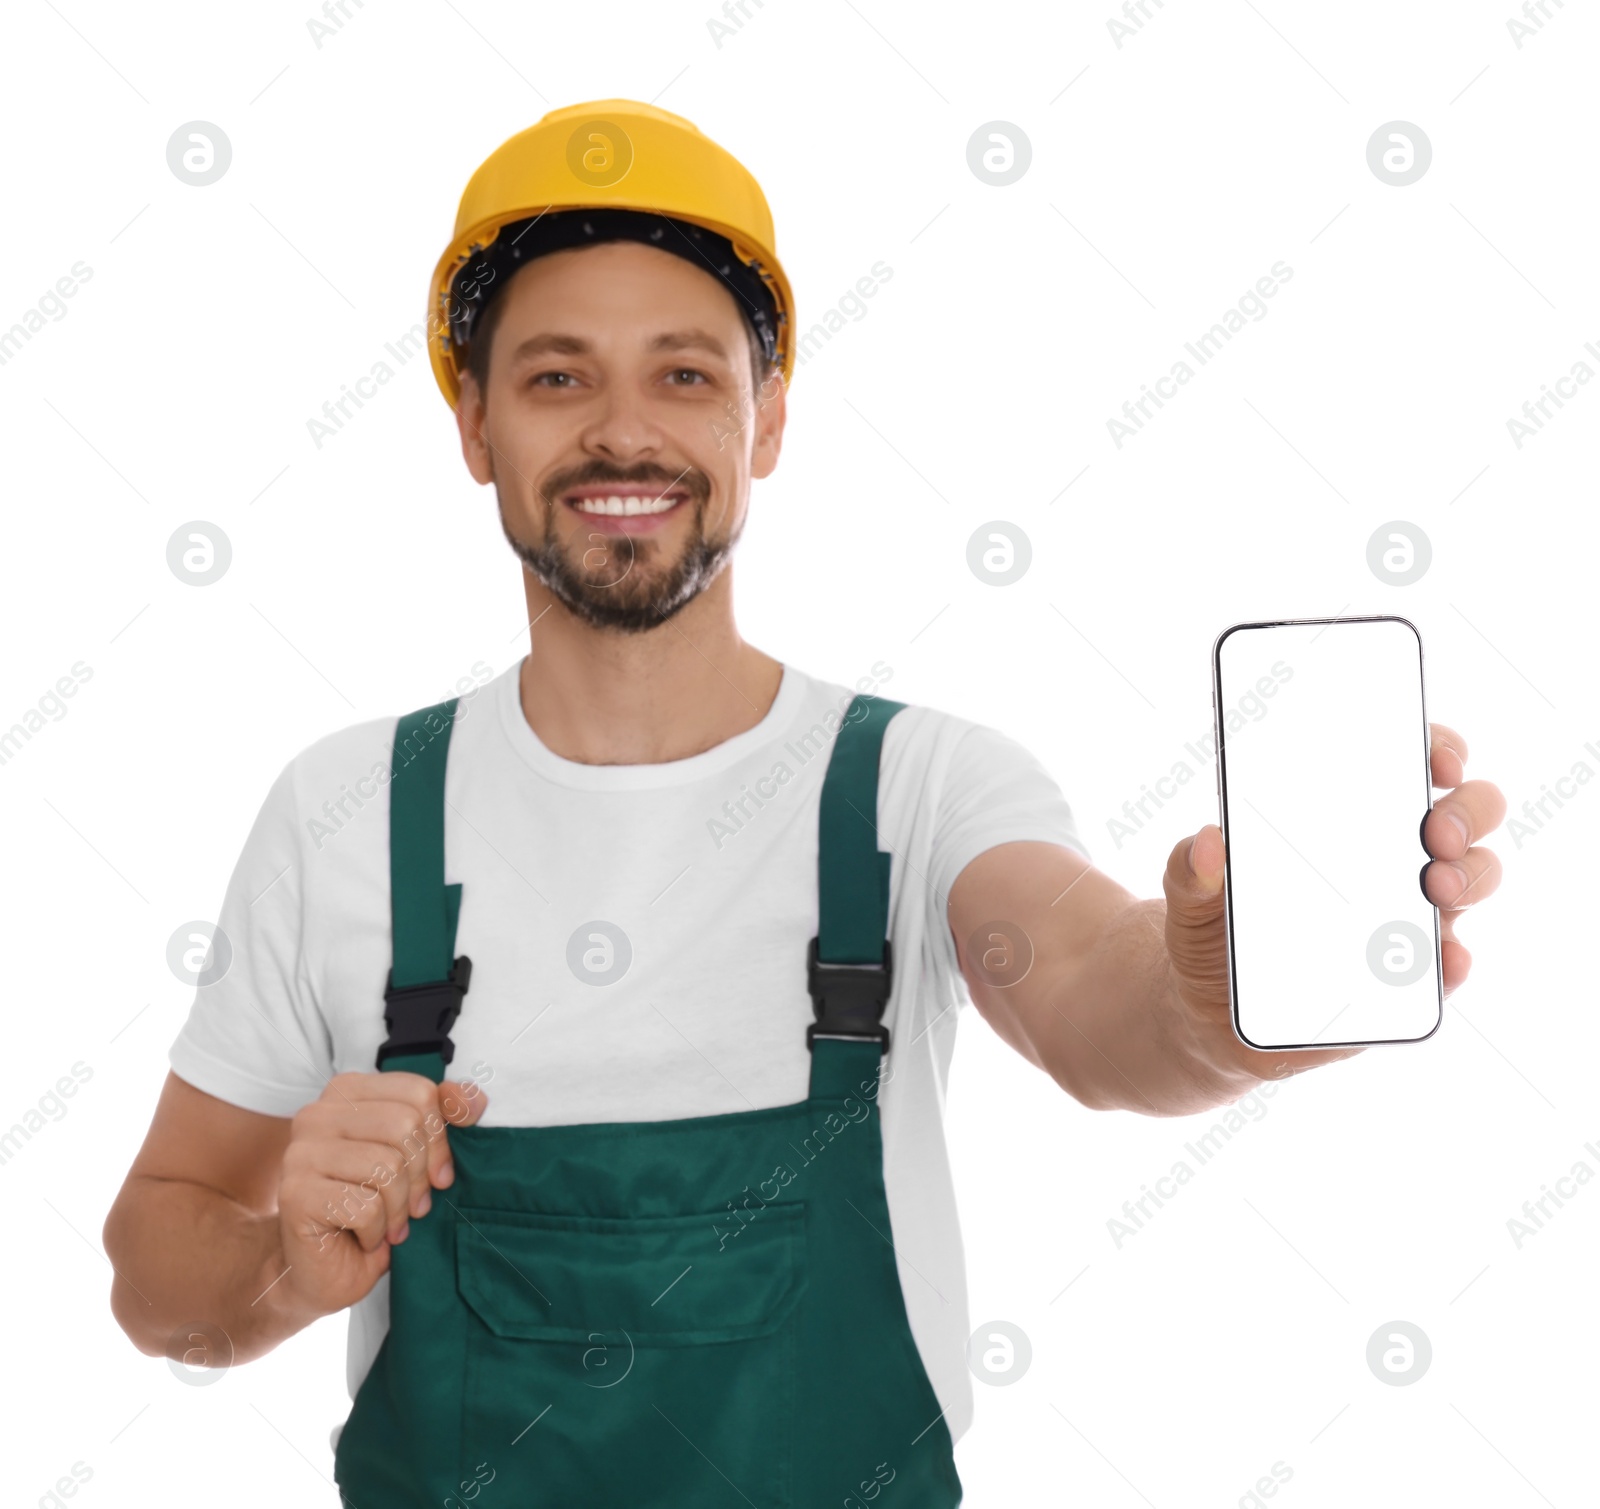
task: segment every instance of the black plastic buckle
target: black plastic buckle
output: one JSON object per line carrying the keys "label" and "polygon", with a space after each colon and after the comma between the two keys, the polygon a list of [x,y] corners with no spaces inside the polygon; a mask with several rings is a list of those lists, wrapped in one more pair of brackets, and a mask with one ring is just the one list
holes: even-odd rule
{"label": "black plastic buckle", "polygon": [[811,1049],[816,1037],[877,1040],[885,1054],[890,1047],[890,1033],[880,1022],[892,989],[893,963],[890,941],[884,940],[882,964],[824,963],[818,958],[818,940],[815,936],[807,946],[807,979],[817,1021],[807,1027],[807,1048]]}
{"label": "black plastic buckle", "polygon": [[470,981],[471,959],[464,955],[456,958],[448,980],[398,988],[392,986],[392,966],[387,977],[385,995],[385,1019],[389,1036],[379,1049],[376,1062],[380,1068],[387,1058],[436,1052],[446,1066],[453,1060],[454,1045],[448,1035],[457,1018]]}

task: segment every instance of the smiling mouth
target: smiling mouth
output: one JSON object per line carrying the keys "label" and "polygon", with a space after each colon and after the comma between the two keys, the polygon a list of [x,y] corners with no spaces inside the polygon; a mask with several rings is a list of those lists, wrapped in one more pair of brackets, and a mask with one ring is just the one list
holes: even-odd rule
{"label": "smiling mouth", "polygon": [[689,497],[685,491],[670,491],[662,494],[619,491],[605,494],[568,494],[563,501],[577,512],[593,516],[636,517],[659,515],[670,511]]}

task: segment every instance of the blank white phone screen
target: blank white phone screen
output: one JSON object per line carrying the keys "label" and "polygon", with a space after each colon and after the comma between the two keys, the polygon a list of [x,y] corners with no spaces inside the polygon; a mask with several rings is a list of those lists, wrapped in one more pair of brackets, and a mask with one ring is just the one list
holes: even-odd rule
{"label": "blank white phone screen", "polygon": [[1379,618],[1235,627],[1221,637],[1215,654],[1218,754],[1226,849],[1231,983],[1236,1026],[1246,1043],[1269,1048],[1418,1040],[1432,1033],[1441,1017],[1436,911],[1421,891],[1419,875],[1428,858],[1419,833],[1430,799],[1420,637],[1404,619]]}

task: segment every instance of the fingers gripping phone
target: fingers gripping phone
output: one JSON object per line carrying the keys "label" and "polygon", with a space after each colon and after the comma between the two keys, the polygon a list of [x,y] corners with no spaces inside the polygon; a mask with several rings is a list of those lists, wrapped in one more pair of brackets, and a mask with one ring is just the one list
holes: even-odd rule
{"label": "fingers gripping phone", "polygon": [[1316,1048],[1420,1041],[1438,1030],[1443,1000],[1437,911],[1421,888],[1428,857],[1421,832],[1432,802],[1420,635],[1408,620],[1391,616],[1235,624],[1217,637],[1212,654],[1220,819],[1226,845],[1225,900],[1233,1025],[1242,1042],[1260,1049]]}

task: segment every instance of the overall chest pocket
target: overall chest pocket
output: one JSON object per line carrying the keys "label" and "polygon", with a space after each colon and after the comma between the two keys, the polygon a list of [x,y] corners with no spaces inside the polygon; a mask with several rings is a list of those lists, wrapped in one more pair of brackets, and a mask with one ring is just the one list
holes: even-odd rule
{"label": "overall chest pocket", "polygon": [[796,1325],[806,1282],[806,1206],[799,1202],[767,1206],[731,1240],[719,1235],[716,1215],[631,1219],[554,1216],[462,1208],[457,1214],[456,1277],[468,1328],[462,1426],[463,1482],[474,1485],[473,1509],[568,1509],[588,1503],[659,1509],[746,1502],[761,1509],[789,1509],[796,1414]]}

